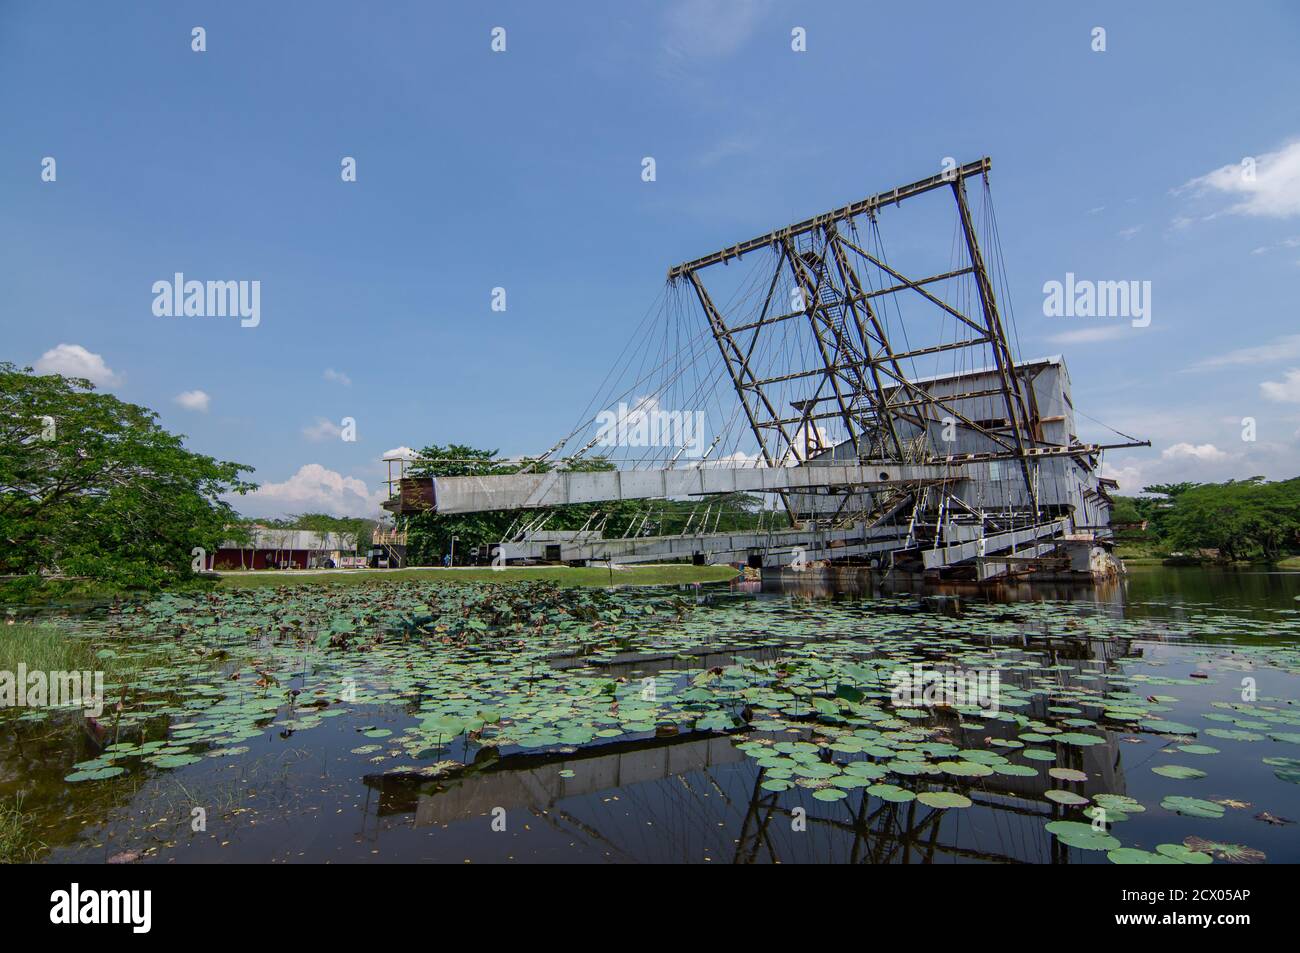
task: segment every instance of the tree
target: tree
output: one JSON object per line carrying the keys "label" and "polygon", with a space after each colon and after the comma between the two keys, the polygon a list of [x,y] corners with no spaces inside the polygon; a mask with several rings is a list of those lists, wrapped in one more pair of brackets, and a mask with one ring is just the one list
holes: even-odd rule
{"label": "tree", "polygon": [[1138,498],[1119,496],[1115,496],[1114,505],[1110,515],[1110,521],[1112,525],[1121,524],[1134,524],[1141,523],[1145,518]]}
{"label": "tree", "polygon": [[311,531],[322,535],[333,534],[339,537],[344,544],[344,548],[354,552],[368,545],[377,520],[361,517],[339,517],[322,513],[305,513],[293,515],[283,520],[276,521],[276,525],[288,529]]}
{"label": "tree", "polygon": [[[444,553],[450,552],[452,538],[456,537],[465,548],[475,545],[489,545],[502,539],[518,514],[500,511],[449,516],[432,513],[424,513],[406,517],[407,542],[406,557],[411,565],[440,565]],[[410,468],[409,475],[416,477],[447,476],[473,476],[515,473],[519,467],[497,461],[498,450],[484,450],[458,444],[442,445],[433,444],[420,451],[421,461]]]}
{"label": "tree", "polygon": [[170,433],[157,424],[155,412],[97,392],[89,380],[34,373],[0,362],[0,561],[0,573],[82,575],[123,585],[151,585],[190,574],[194,547],[213,552],[239,517],[221,497],[231,492],[242,494],[257,487],[241,477],[252,468],[185,450],[182,436]]}
{"label": "tree", "polygon": [[1164,522],[1169,542],[1181,549],[1216,548],[1224,559],[1235,561],[1260,556],[1271,561],[1278,559],[1294,546],[1300,532],[1300,478],[1270,483],[1262,477],[1253,477],[1247,480],[1215,484],[1196,485],[1178,492]]}
{"label": "tree", "polygon": [[1165,540],[1169,535],[1168,521],[1174,512],[1180,497],[1202,485],[1191,482],[1181,482],[1172,484],[1160,484],[1144,486],[1142,492],[1146,496],[1136,498],[1137,504],[1148,521],[1148,531]]}
{"label": "tree", "polygon": [[1184,493],[1201,485],[1193,482],[1181,482],[1174,484],[1160,484],[1145,486],[1142,491],[1145,494],[1152,494],[1165,496],[1172,500]]}

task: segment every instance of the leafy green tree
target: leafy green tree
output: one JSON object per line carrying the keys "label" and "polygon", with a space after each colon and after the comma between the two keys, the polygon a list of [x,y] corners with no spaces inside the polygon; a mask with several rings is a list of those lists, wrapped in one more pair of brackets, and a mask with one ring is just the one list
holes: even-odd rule
{"label": "leafy green tree", "polygon": [[1142,491],[1145,494],[1154,494],[1167,497],[1171,500],[1176,500],[1178,496],[1200,485],[1192,482],[1183,482],[1174,484],[1160,484],[1145,486]]}
{"label": "leafy green tree", "polygon": [[1201,485],[1190,482],[1181,482],[1172,484],[1160,484],[1144,486],[1142,492],[1143,496],[1135,498],[1144,518],[1148,520],[1148,532],[1159,539],[1169,541],[1169,520],[1175,510],[1179,497]]}
{"label": "leafy green tree", "polygon": [[339,517],[322,513],[296,514],[284,519],[275,521],[275,525],[279,528],[308,531],[323,535],[334,534],[340,537],[346,548],[354,552],[368,548],[373,530],[377,524],[377,520],[360,517]]}
{"label": "leafy green tree", "polygon": [[1272,561],[1295,549],[1300,541],[1300,478],[1270,483],[1260,476],[1241,481],[1198,485],[1179,491],[1173,498],[1173,505],[1164,521],[1169,543],[1181,549],[1215,548],[1226,559],[1234,561],[1257,557]]}
{"label": "leafy green tree", "polygon": [[[474,545],[487,545],[501,540],[518,514],[501,511],[451,515],[424,513],[405,517],[404,527],[407,531],[407,560],[414,565],[441,565],[443,555],[451,551],[452,538],[456,537],[462,552]],[[420,477],[445,476],[477,476],[515,473],[519,466],[504,463],[497,458],[498,451],[478,449],[459,444],[439,445],[433,444],[418,452],[423,460],[409,468],[407,476]]]}
{"label": "leafy green tree", "polygon": [[35,373],[0,362],[0,573],[81,575],[121,585],[146,586],[189,575],[195,546],[212,553],[239,517],[221,497],[231,492],[242,494],[257,487],[241,477],[252,469],[242,464],[220,461],[185,449],[182,437],[160,428],[152,411],[97,392],[88,380]]}
{"label": "leafy green tree", "polygon": [[1143,514],[1137,498],[1121,496],[1115,496],[1110,518],[1111,524],[1121,524],[1140,523],[1146,518]]}

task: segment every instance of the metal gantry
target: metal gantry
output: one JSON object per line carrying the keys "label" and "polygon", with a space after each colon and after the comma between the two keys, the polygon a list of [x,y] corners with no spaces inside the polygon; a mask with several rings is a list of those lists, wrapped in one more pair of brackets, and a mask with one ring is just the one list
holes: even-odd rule
{"label": "metal gantry", "polygon": [[[567,457],[559,454],[583,425],[518,472],[398,480],[402,492],[388,506],[401,514],[430,510],[448,514],[660,499],[713,500],[725,494],[758,492],[782,500],[789,526],[781,531],[709,532],[710,504],[675,537],[648,532],[648,514],[614,541],[595,530],[540,540],[537,519],[523,519],[508,533],[526,559],[557,550],[565,560],[744,559],[858,558],[891,568],[903,563],[925,571],[963,566],[980,580],[1029,563],[1069,541],[1075,572],[1087,571],[1109,521],[1107,484],[1098,472],[1103,449],[1143,444],[1083,444],[1076,435],[1068,373],[1060,357],[1023,362],[1013,351],[996,289],[1006,285],[989,271],[1001,261],[987,190],[991,161],[987,156],[674,266],[667,271],[668,290],[687,299],[685,312],[699,308],[706,324],[688,361],[661,365],[666,381],[642,390],[644,377],[633,382],[638,408],[685,378],[684,367],[706,359],[715,396],[730,387],[736,402],[725,432],[756,442],[752,456],[734,443],[728,460],[678,464],[684,447],[643,469],[570,470],[566,466],[593,448],[600,432]],[[905,204],[951,217],[954,238],[947,265],[936,259],[937,241],[911,242],[921,262],[892,263],[880,235],[880,220]],[[983,181],[983,239],[966,187],[971,180]],[[729,293],[722,269],[744,262]],[[952,203],[917,202],[926,194],[946,195]],[[721,429],[707,452],[721,445]]]}
{"label": "metal gantry", "polygon": [[[825,419],[840,422],[858,459],[904,462],[905,448],[899,434],[900,421],[922,429],[945,418],[982,435],[1019,464],[1026,491],[1033,500],[1036,491],[1026,450],[1037,445],[1037,425],[1015,366],[969,208],[964,180],[974,176],[987,177],[992,162],[988,157],[897,188],[671,268],[668,282],[689,281],[708,321],[765,462],[773,467],[782,452],[807,457],[800,445]],[[968,261],[960,267],[919,277],[908,277],[855,239],[857,219],[865,216],[873,221],[881,210],[944,187],[951,192],[958,214]],[[730,321],[715,304],[703,280],[709,269],[762,251],[775,251],[776,266],[757,320]],[[936,395],[902,367],[906,360],[977,348],[996,375],[996,387]],[[957,338],[917,348],[895,349],[879,304],[894,295],[914,295],[939,315],[954,319],[962,333]],[[813,366],[765,378],[756,371],[752,356],[763,349],[763,336],[794,320],[807,320],[815,347]],[[929,286],[974,275],[980,309],[975,317],[930,292]],[[817,381],[815,393],[795,405],[796,415],[783,415],[775,386],[802,379]],[[975,420],[958,408],[962,401],[985,397],[999,397],[1003,410],[999,427]],[[783,272],[799,290],[800,307],[777,315],[771,312]]]}

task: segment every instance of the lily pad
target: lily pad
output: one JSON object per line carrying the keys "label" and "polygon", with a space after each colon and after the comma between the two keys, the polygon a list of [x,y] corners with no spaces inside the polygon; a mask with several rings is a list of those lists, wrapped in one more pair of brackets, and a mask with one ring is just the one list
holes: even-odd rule
{"label": "lily pad", "polygon": [[890,784],[874,784],[866,789],[866,793],[891,802],[902,803],[916,799],[916,794],[909,790]]}
{"label": "lily pad", "polygon": [[1225,812],[1224,807],[1213,802],[1193,797],[1171,796],[1162,800],[1161,807],[1167,810],[1193,817],[1206,818],[1221,818]]}
{"label": "lily pad", "polygon": [[1113,850],[1121,846],[1121,842],[1116,838],[1102,831],[1095,830],[1091,824],[1072,821],[1054,821],[1046,824],[1045,828],[1066,846],[1087,850]]}
{"label": "lily pad", "polygon": [[1122,847],[1107,851],[1107,857],[1112,863],[1124,865],[1135,864],[1178,864],[1179,860],[1160,853],[1155,853],[1131,847]]}
{"label": "lily pad", "polygon": [[933,808],[943,809],[952,808],[966,808],[972,806],[972,801],[965,796],[955,792],[937,791],[919,793],[916,798],[919,802]]}
{"label": "lily pad", "polygon": [[1209,853],[1191,849],[1183,844],[1162,844],[1157,846],[1156,851],[1185,864],[1202,865],[1213,863],[1213,859]]}
{"label": "lily pad", "polygon": [[1048,769],[1048,774],[1055,779],[1070,782],[1085,782],[1088,778],[1087,773],[1079,770],[1061,767],[1053,767]]}

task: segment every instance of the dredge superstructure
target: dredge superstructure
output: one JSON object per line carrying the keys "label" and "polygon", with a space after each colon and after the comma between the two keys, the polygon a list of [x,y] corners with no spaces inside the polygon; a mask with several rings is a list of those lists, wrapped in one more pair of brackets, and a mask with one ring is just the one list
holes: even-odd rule
{"label": "dredge superstructure", "polygon": [[[692,450],[669,442],[608,448],[591,418],[517,472],[482,476],[440,476],[434,460],[416,477],[401,460],[388,508],[397,514],[525,510],[500,545],[508,560],[647,562],[673,559],[801,568],[824,560],[985,580],[1009,575],[1100,576],[1119,570],[1111,552],[1109,481],[1099,474],[1104,450],[1144,443],[1097,444],[1080,442],[1066,363],[1060,356],[1017,360],[995,290],[1005,287],[987,183],[991,162],[985,157],[670,268],[663,317],[638,333],[643,354],[657,329],[669,324],[658,364],[629,367],[597,407],[631,396],[638,423],[665,407],[710,418],[708,449],[694,428]],[[743,531],[710,529],[708,514],[672,535],[628,531],[609,539],[596,519],[580,530],[547,530],[545,512],[564,505],[695,499],[703,508],[738,493],[759,494],[771,502],[768,526]],[[884,212],[946,193],[953,238],[945,261],[934,243],[906,243],[900,255],[887,255],[879,225]],[[573,466],[598,447],[616,468],[593,471]],[[983,180],[982,219],[972,208],[966,181]],[[694,321],[682,320],[683,300],[692,302]]]}

